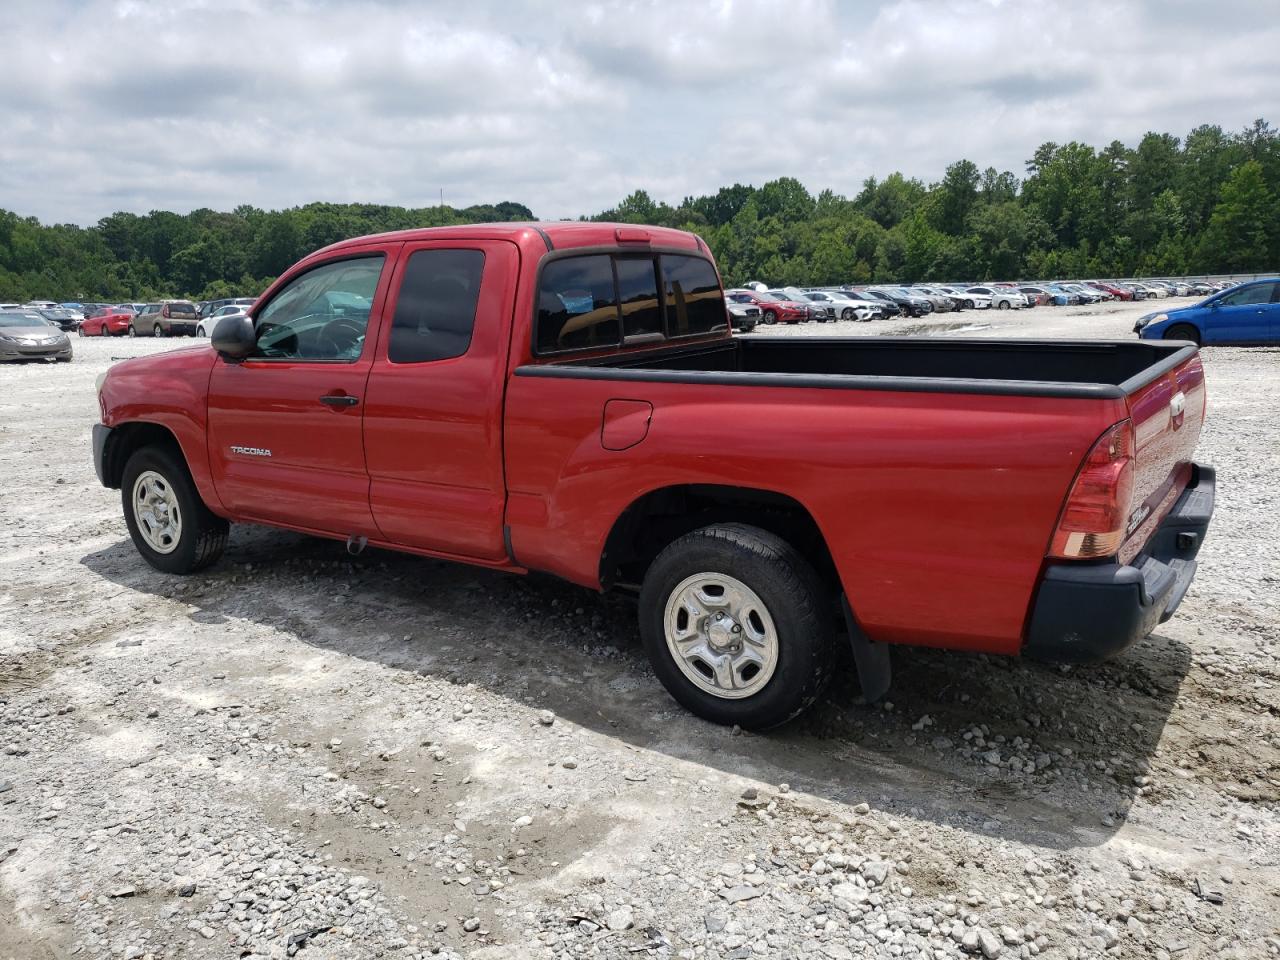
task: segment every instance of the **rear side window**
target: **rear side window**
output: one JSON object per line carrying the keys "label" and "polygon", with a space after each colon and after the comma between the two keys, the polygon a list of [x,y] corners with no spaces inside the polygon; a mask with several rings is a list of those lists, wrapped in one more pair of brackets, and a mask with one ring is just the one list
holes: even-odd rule
{"label": "rear side window", "polygon": [[542,270],[539,289],[537,335],[537,350],[541,353],[613,345],[620,343],[620,325],[612,258],[608,255],[592,255],[556,260],[546,264]]}
{"label": "rear side window", "polygon": [[421,250],[413,253],[408,260],[397,301],[389,340],[388,359],[395,363],[419,363],[458,357],[466,353],[471,341],[484,264],[484,253],[478,250]]}
{"label": "rear side window", "polygon": [[618,297],[622,312],[624,338],[647,335],[662,336],[663,322],[659,299],[657,275],[653,257],[639,258],[618,258],[615,262],[618,286]]}
{"label": "rear side window", "polygon": [[722,305],[719,280],[709,261],[697,257],[665,254],[660,257],[666,303],[667,320],[666,327],[668,337],[680,337],[706,333],[726,329],[727,321]]}

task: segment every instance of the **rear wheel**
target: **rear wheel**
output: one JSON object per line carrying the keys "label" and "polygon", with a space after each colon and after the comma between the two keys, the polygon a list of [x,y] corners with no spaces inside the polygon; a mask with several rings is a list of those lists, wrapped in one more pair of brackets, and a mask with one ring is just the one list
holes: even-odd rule
{"label": "rear wheel", "polygon": [[173,574],[191,573],[213,564],[223,552],[230,524],[209,510],[202,501],[186,466],[179,455],[166,447],[150,446],[138,450],[131,455],[124,468],[121,489],[125,520],[135,546],[146,561],[157,570]]}
{"label": "rear wheel", "polygon": [[1162,338],[1163,340],[1183,341],[1191,341],[1197,344],[1197,346],[1201,345],[1199,333],[1196,328],[1188,324],[1176,324],[1166,330]]}
{"label": "rear wheel", "polygon": [[772,533],[744,524],[718,524],[695,530],[672,543],[657,556],[644,577],[639,606],[641,636],[656,674],[670,694],[691,712],[713,722],[753,729],[774,727],[800,714],[815,701],[828,678],[833,661],[834,640],[829,608],[830,595],[811,565],[794,547]]}
{"label": "rear wheel", "polygon": [[133,338],[137,337],[137,333],[136,329],[132,323],[128,327],[127,333],[128,337]]}
{"label": "rear wheel", "polygon": [[153,328],[153,336],[157,338],[161,338],[165,336],[164,330],[161,325],[157,323]]}

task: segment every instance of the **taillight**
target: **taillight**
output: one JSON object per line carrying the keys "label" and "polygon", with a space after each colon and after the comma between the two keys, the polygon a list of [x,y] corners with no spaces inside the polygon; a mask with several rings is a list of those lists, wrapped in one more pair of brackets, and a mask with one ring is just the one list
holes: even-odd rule
{"label": "taillight", "polygon": [[161,315],[164,318],[169,318],[170,314],[168,305],[164,305],[162,308]]}
{"label": "taillight", "polygon": [[1106,557],[1115,553],[1124,541],[1134,488],[1134,437],[1131,421],[1125,420],[1108,429],[1093,446],[1074,481],[1052,540],[1050,555],[1057,558],[1074,559]]}

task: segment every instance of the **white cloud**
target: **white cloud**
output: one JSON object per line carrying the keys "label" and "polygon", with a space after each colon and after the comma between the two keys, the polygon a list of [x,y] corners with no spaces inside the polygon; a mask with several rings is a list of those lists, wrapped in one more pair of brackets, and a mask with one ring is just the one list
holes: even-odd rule
{"label": "white cloud", "polygon": [[1019,172],[1042,141],[1135,142],[1148,129],[1182,134],[1207,121],[1235,130],[1260,115],[1280,119],[1280,32],[1268,2],[1134,3],[962,0],[837,3],[832,0],[721,0],[717,2],[469,3],[206,2],[19,0],[8,6],[0,63],[0,206],[51,220],[91,223],[114,210],[281,207],[317,200],[431,204],[441,188],[452,205],[516,199],[546,217],[574,216],[611,206],[636,187],[671,202],[729,184],[795,175],[812,188],[855,193],[864,177],[898,171],[932,180],[959,157]]}

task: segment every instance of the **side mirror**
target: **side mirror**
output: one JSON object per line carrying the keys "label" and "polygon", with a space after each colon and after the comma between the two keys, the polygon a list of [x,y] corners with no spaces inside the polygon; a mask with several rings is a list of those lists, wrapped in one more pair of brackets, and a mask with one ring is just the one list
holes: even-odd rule
{"label": "side mirror", "polygon": [[224,360],[233,361],[242,360],[250,354],[256,345],[256,337],[252,319],[247,315],[225,317],[219,320],[213,331],[211,338],[211,346]]}

